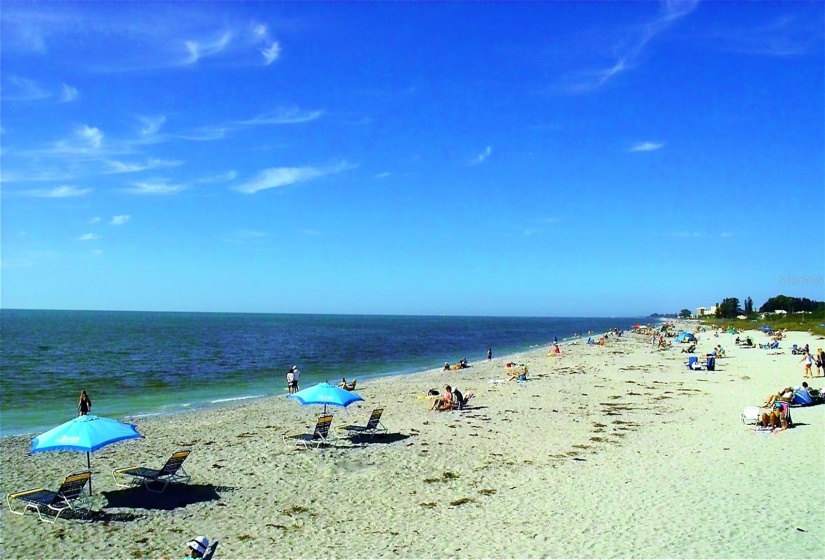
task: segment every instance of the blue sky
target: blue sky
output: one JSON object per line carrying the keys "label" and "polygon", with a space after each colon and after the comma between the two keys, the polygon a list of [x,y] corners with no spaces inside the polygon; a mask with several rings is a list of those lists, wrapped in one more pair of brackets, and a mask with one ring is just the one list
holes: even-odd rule
{"label": "blue sky", "polygon": [[752,297],[756,306],[778,294],[823,299],[825,262],[825,5],[819,2],[570,2],[480,3],[5,2],[1,13],[2,305],[8,308],[570,316],[637,315],[710,305],[726,297]]}

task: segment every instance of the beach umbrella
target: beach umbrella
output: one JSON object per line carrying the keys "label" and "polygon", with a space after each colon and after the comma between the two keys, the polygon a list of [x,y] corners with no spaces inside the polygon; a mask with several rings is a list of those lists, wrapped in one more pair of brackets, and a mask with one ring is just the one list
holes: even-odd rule
{"label": "beach umbrella", "polygon": [[30,453],[53,451],[72,451],[87,452],[87,465],[90,471],[90,453],[110,444],[129,439],[141,438],[142,436],[134,425],[120,422],[116,420],[90,415],[85,415],[74,418],[32,439]]}
{"label": "beach umbrella", "polygon": [[352,391],[347,391],[337,386],[324,382],[292,394],[287,395],[287,399],[294,399],[299,401],[303,405],[324,404],[324,414],[327,406],[346,407],[354,402],[365,400],[361,396]]}

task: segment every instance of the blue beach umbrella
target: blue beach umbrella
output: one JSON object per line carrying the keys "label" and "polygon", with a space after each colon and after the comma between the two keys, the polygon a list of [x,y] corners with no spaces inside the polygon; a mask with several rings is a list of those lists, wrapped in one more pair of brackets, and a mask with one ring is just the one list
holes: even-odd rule
{"label": "blue beach umbrella", "polygon": [[90,471],[90,453],[110,444],[129,439],[141,438],[142,436],[134,425],[121,422],[116,420],[90,415],[85,415],[74,418],[32,439],[30,453],[53,451],[74,451],[87,452],[87,465]]}
{"label": "blue beach umbrella", "polygon": [[290,399],[298,400],[302,405],[324,404],[324,414],[327,406],[346,407],[354,402],[365,400],[361,396],[354,392],[345,390],[334,385],[325,382],[286,396]]}

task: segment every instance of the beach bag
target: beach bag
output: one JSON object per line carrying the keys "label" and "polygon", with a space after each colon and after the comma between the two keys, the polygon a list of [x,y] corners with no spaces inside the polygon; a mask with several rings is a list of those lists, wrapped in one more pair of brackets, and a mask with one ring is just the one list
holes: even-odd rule
{"label": "beach bag", "polygon": [[431,396],[436,396],[440,394],[438,390],[436,389],[431,389],[428,391],[428,395]]}

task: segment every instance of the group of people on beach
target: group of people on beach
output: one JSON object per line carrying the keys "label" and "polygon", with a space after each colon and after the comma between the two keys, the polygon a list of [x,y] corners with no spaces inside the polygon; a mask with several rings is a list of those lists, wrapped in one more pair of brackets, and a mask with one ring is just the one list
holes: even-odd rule
{"label": "group of people on beach", "polygon": [[457,388],[446,385],[443,395],[435,398],[431,407],[430,411],[442,411],[454,409],[460,409],[464,408],[469,400],[473,396],[472,392],[465,397]]}
{"label": "group of people on beach", "polygon": [[297,365],[293,365],[288,371],[286,375],[288,393],[291,394],[298,392],[299,388],[299,384],[300,372]]}

